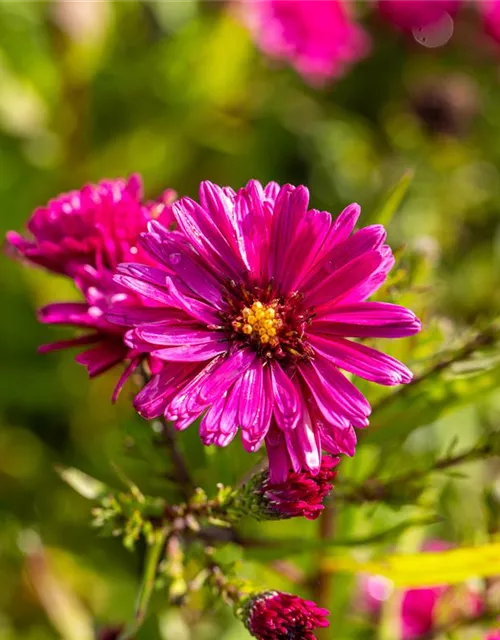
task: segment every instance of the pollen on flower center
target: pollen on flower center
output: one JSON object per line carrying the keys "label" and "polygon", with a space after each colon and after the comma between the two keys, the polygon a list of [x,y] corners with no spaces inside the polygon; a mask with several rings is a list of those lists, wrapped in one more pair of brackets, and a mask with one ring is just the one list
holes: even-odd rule
{"label": "pollen on flower center", "polygon": [[268,345],[275,348],[279,343],[279,334],[283,326],[283,322],[279,313],[275,302],[268,304],[263,304],[260,300],[255,300],[252,305],[243,307],[240,316],[233,321],[232,325],[234,330],[238,333],[242,333],[251,340],[263,345]]}

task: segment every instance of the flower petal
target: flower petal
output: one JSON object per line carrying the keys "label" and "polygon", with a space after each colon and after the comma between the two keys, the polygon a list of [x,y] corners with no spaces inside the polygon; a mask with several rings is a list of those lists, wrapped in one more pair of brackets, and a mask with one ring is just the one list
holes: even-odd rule
{"label": "flower petal", "polygon": [[228,342],[221,340],[217,333],[217,339],[212,339],[204,344],[185,344],[151,351],[151,356],[166,361],[189,362],[199,362],[208,360],[218,355],[228,351]]}
{"label": "flower petal", "polygon": [[353,259],[342,267],[333,271],[331,275],[313,283],[311,288],[303,291],[305,295],[305,303],[309,306],[331,308],[338,304],[350,294],[362,297],[367,281],[371,280],[383,262],[383,257],[380,251],[370,251]]}
{"label": "flower petal", "polygon": [[372,348],[340,338],[325,339],[318,336],[310,335],[309,339],[315,350],[338,367],[363,378],[384,385],[390,386],[407,383],[412,380],[412,373],[407,367],[397,360]]}
{"label": "flower petal", "polygon": [[151,379],[141,390],[136,396],[134,400],[134,407],[142,417],[148,420],[155,418],[162,414],[170,401],[179,391],[183,387],[185,387],[187,381],[199,371],[199,365],[194,364],[174,363],[167,363],[158,374],[154,375]]}
{"label": "flower petal", "polygon": [[75,359],[78,363],[84,365],[87,369],[89,376],[92,378],[110,369],[125,359],[129,349],[121,342],[114,340],[103,340],[100,344],[93,348],[85,351],[77,355]]}
{"label": "flower petal", "polygon": [[401,306],[388,303],[369,301],[371,302],[359,302],[346,305],[342,304],[331,309],[318,312],[317,316],[310,330],[310,332],[349,337],[381,337],[396,338],[409,336],[419,332],[421,328],[420,321],[413,312]]}
{"label": "flower petal", "polygon": [[268,268],[268,276],[275,279],[279,289],[283,287],[284,276],[289,268],[288,256],[301,218],[306,214],[309,198],[308,190],[301,186],[295,188],[291,185],[283,185],[275,203],[271,226]]}
{"label": "flower petal", "polygon": [[173,212],[179,227],[208,264],[216,264],[220,272],[237,277],[244,266],[231,249],[228,243],[207,212],[197,203],[189,198],[183,198],[173,204]]}
{"label": "flower petal", "polygon": [[45,324],[64,324],[79,327],[85,327],[95,328],[103,324],[98,322],[95,317],[92,317],[89,313],[89,305],[83,302],[81,303],[55,303],[47,305],[38,310],[38,320]]}
{"label": "flower petal", "polygon": [[299,370],[303,378],[310,390],[324,418],[333,424],[338,424],[337,413],[347,418],[355,427],[365,427],[368,423],[367,418],[371,411],[370,405],[356,387],[342,375],[338,369],[323,357],[317,356],[314,361],[301,363]]}
{"label": "flower petal", "polygon": [[194,324],[159,325],[153,326],[149,325],[136,328],[135,333],[140,339],[145,341],[154,345],[173,346],[178,346],[199,345],[221,341],[226,336],[219,332],[211,331],[201,328],[199,324]]}
{"label": "flower petal", "polygon": [[252,452],[259,448],[268,431],[272,414],[272,396],[269,390],[270,383],[269,376],[269,367],[263,367],[261,362],[257,361],[253,366],[249,367],[241,379],[240,396],[238,416],[239,424],[242,431],[242,439],[245,450]]}
{"label": "flower petal", "polygon": [[[221,294],[222,284],[202,263],[200,259],[179,233],[165,231],[157,221],[151,221],[149,228],[155,230],[156,234],[153,238],[160,237],[161,245],[155,249],[156,256],[162,256],[162,263],[166,265],[171,273],[176,275],[189,290],[194,295],[218,309],[222,309],[222,301]],[[147,246],[151,241],[148,234],[143,234],[142,241]]]}
{"label": "flower petal", "polygon": [[232,353],[228,354],[206,380],[204,384],[199,391],[199,399],[204,402],[210,403],[214,401],[218,398],[254,363],[257,357],[255,352],[247,348],[242,348]]}
{"label": "flower petal", "polygon": [[271,390],[273,397],[273,411],[276,422],[279,428],[286,430],[295,428],[300,418],[300,398],[296,388],[288,376],[283,370],[280,364],[275,361],[270,361],[270,374]]}

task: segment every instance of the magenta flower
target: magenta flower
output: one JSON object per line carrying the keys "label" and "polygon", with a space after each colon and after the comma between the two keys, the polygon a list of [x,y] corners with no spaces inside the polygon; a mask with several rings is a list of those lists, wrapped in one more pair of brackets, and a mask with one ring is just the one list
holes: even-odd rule
{"label": "magenta flower", "polygon": [[49,202],[47,206],[36,209],[27,225],[32,238],[28,239],[13,231],[7,233],[7,241],[18,254],[32,263],[46,268],[56,273],[73,276],[75,270],[84,265],[90,265],[99,270],[103,268],[112,269],[121,261],[132,259],[137,250],[136,243],[139,232],[144,230],[148,217],[147,212],[141,203],[142,188],[139,176],[134,175],[126,181],[121,179],[102,182],[96,185],[87,185],[80,190],[62,194]]}
{"label": "magenta flower", "polygon": [[316,520],[324,508],[324,501],[333,488],[333,481],[336,475],[335,467],[338,463],[339,459],[328,455],[323,456],[319,472],[314,475],[307,471],[293,472],[289,474],[285,483],[277,484],[270,483],[267,471],[264,475],[256,490],[261,508],[268,518],[284,519],[298,517],[304,517],[310,520]]}
{"label": "magenta flower", "polygon": [[500,640],[500,630],[496,630],[496,631],[491,632],[487,635],[485,640]]}
{"label": "magenta flower", "polygon": [[330,626],[327,619],[329,612],[325,609],[318,607],[314,602],[304,600],[296,595],[275,591],[269,591],[253,596],[243,607],[243,618],[245,625],[251,634],[259,640],[288,640],[296,638],[302,640],[315,640],[314,629],[323,628]]}
{"label": "magenta flower", "polygon": [[[408,589],[401,594],[400,615],[400,627],[402,640],[414,640],[431,632],[441,626],[466,617],[471,617],[479,615],[483,609],[483,603],[479,593],[466,586],[452,586],[444,584],[425,588]],[[360,582],[360,595],[363,608],[373,615],[377,615],[381,609],[383,601],[388,599],[393,589],[392,584],[385,577],[374,575],[364,575]],[[439,540],[429,540],[422,546],[423,550],[429,552],[438,552],[452,549],[452,544]]]}
{"label": "magenta flower", "polygon": [[170,232],[157,221],[149,222],[149,231],[141,236],[141,244],[163,268],[155,268],[139,264],[121,264],[115,281],[158,306],[139,315],[125,310],[107,315],[110,320],[136,329],[128,334],[128,344],[167,363],[136,397],[134,406],[146,420],[162,414],[181,431],[201,416],[200,435],[205,444],[227,445],[241,428],[243,444],[247,451],[256,451],[266,438],[272,483],[285,481],[289,470],[319,472],[322,448],[331,453],[354,454],[356,439],[353,427],[367,427],[371,406],[340,369],[387,386],[410,382],[412,375],[405,366],[393,358],[346,338],[401,337],[418,333],[421,324],[412,312],[397,305],[366,301],[380,286],[395,262],[382,226],[376,225],[352,233],[360,212],[359,205],[349,205],[335,221],[329,213],[308,209],[308,189],[271,183],[264,188],[255,180],[238,192],[206,182],[200,184],[200,205],[187,197],[172,205],[179,231]]}
{"label": "magenta flower", "polygon": [[462,0],[378,0],[378,5],[380,13],[397,28],[403,31],[411,31],[416,29],[429,27],[438,23],[448,14],[452,17],[456,14],[462,4]]}
{"label": "magenta flower", "polygon": [[7,241],[18,256],[32,263],[73,279],[83,295],[83,301],[51,304],[39,310],[39,318],[42,323],[68,325],[85,331],[78,337],[41,346],[42,352],[77,346],[89,347],[77,356],[76,360],[87,368],[89,375],[93,377],[126,360],[131,361],[115,390],[116,395],[128,376],[138,364],[141,354],[137,349],[129,347],[124,341],[125,330],[107,321],[105,314],[112,309],[116,312],[123,307],[140,314],[143,304],[140,297],[119,286],[113,279],[113,271],[119,262],[133,259],[151,263],[149,256],[137,244],[139,233],[145,230],[148,221],[157,216],[166,226],[172,223],[170,204],[172,193],[167,190],[161,200],[143,205],[141,201],[142,189],[140,178],[134,174],[128,181],[120,179],[85,186],[81,190],[63,194],[35,212],[27,225],[32,237],[27,239],[15,232],[7,233]]}
{"label": "magenta flower", "polygon": [[447,587],[437,587],[433,588],[412,589],[404,592],[401,603],[401,614],[402,636],[402,640],[411,640],[425,634],[430,632],[433,628],[435,624],[435,612],[439,599],[445,591]]}
{"label": "magenta flower", "polygon": [[483,0],[478,4],[482,13],[483,22],[486,33],[494,39],[498,44],[500,41],[500,0]]}
{"label": "magenta flower", "polygon": [[243,0],[244,18],[261,49],[270,56],[289,61],[301,75],[314,84],[323,82],[342,75],[348,66],[362,58],[369,51],[369,39],[360,26],[350,20],[346,5],[340,0]]}

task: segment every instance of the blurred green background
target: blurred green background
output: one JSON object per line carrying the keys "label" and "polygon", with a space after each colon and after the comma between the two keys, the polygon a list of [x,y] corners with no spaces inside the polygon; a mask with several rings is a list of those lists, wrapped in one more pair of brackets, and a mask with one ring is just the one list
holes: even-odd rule
{"label": "blurred green background", "polygon": [[[410,169],[415,175],[410,191],[388,228],[392,246],[406,249],[399,273],[385,294],[410,306],[426,320],[421,339],[387,347],[420,372],[436,354],[457,344],[476,327],[488,327],[500,309],[500,87],[496,54],[468,47],[475,22],[466,15],[448,47],[427,51],[367,17],[374,42],[372,55],[327,89],[312,90],[291,70],[263,58],[227,4],[184,0],[177,2],[0,2],[0,232],[22,228],[33,209],[58,193],[92,181],[140,172],[150,198],[169,186],[194,198],[202,178],[237,188],[251,178],[305,184],[310,188],[313,206],[336,213],[353,200],[363,205],[362,223],[372,223],[389,189]],[[51,640],[62,636],[61,610],[73,611],[73,630],[67,638],[78,640],[75,619],[105,625],[130,619],[140,567],[140,555],[126,552],[119,540],[100,538],[90,526],[89,503],[65,485],[55,471],[56,465],[78,467],[102,479],[114,478],[113,463],[146,489],[156,484],[153,466],[130,459],[123,441],[123,429],[147,429],[130,408],[131,388],[114,407],[109,402],[115,374],[88,383],[84,369],[74,365],[71,354],[36,355],[37,345],[59,338],[63,331],[37,324],[35,310],[39,305],[75,296],[66,282],[1,258],[0,513],[0,640]],[[363,478],[382,467],[387,476],[396,468],[438,455],[457,437],[459,446],[468,446],[499,423],[500,396],[494,393],[500,379],[495,352],[466,376],[467,371],[422,386],[411,402],[375,413],[373,434],[366,437],[355,461],[342,465],[345,477]],[[484,487],[496,488],[497,462],[472,464],[465,479],[445,477],[428,483],[433,502],[445,520],[429,533],[461,543],[485,542],[497,523],[482,499]],[[158,595],[158,619],[150,619],[138,637],[153,640],[239,640],[249,636],[223,607],[210,611],[169,609]],[[252,463],[235,442],[229,451],[203,451],[194,427],[180,438],[204,487],[213,492],[217,481],[231,482]],[[341,538],[367,535],[414,513],[411,505],[397,510],[383,505],[344,508],[337,518],[335,535]],[[335,616],[335,638],[376,637],[353,606],[352,580],[336,577],[330,604]],[[249,564],[244,570],[271,587],[289,586],[271,570]],[[61,589],[65,605],[54,609],[39,595]],[[395,543],[418,548],[423,532],[381,545],[393,549]],[[259,528],[284,537],[299,524],[284,523]],[[300,534],[306,539],[315,536],[317,523],[300,522]],[[313,571],[315,555],[293,557],[305,571]],[[371,402],[387,392],[363,385]],[[46,568],[37,549],[44,544],[50,568]],[[363,546],[363,554],[379,548]]]}

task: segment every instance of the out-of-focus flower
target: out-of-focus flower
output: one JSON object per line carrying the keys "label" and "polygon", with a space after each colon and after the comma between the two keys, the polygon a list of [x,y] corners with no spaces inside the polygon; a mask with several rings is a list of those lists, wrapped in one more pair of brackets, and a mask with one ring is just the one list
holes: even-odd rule
{"label": "out-of-focus flower", "polygon": [[[413,640],[431,632],[435,628],[463,618],[479,615],[483,606],[481,597],[477,592],[466,586],[435,585],[431,587],[405,590],[401,595],[400,616],[400,631],[402,640]],[[380,612],[382,604],[391,594],[393,590],[391,583],[385,578],[381,576],[363,576],[360,583],[360,594],[363,608],[375,616]],[[430,540],[423,545],[423,550],[436,552],[445,551],[452,547],[449,543],[439,540]]]}
{"label": "out-of-focus flower", "polygon": [[135,407],[146,420],[162,414],[178,429],[184,429],[204,413],[199,430],[204,444],[228,445],[240,428],[245,449],[254,452],[266,438],[272,484],[286,481],[289,470],[319,472],[322,448],[331,453],[354,454],[356,439],[353,427],[367,427],[370,405],[340,369],[387,386],[410,382],[412,374],[402,363],[370,347],[345,338],[402,337],[418,333],[421,323],[411,311],[397,305],[365,301],[380,287],[395,262],[382,226],[376,225],[352,233],[360,212],[359,205],[349,205],[335,221],[329,213],[308,209],[308,189],[271,183],[264,188],[255,180],[238,192],[206,182],[200,184],[200,204],[186,197],[172,205],[178,231],[170,232],[157,221],[149,223],[149,231],[141,236],[141,244],[163,268],[131,263],[118,266],[117,282],[158,305],[149,319],[124,312],[107,314],[110,320],[137,328],[128,334],[128,344],[166,362],[162,369],[135,398]]}
{"label": "out-of-focus flower", "polygon": [[350,19],[347,5],[341,0],[242,0],[243,16],[255,39],[263,51],[274,58],[286,60],[303,76],[309,81],[315,84],[324,82],[342,75],[349,66],[365,56],[369,49],[369,39],[361,27]]}
{"label": "out-of-focus flower", "polygon": [[128,314],[141,313],[144,305],[139,295],[131,293],[113,281],[113,271],[119,262],[132,259],[150,263],[152,259],[138,245],[139,233],[144,231],[149,220],[157,218],[167,225],[172,223],[170,204],[173,192],[167,191],[159,201],[143,204],[141,179],[135,175],[127,180],[118,179],[85,186],[80,190],[63,194],[35,211],[27,225],[32,237],[26,238],[15,232],[7,233],[7,242],[17,255],[33,264],[72,278],[85,298],[80,302],[65,302],[50,304],[39,310],[39,321],[49,324],[70,325],[85,332],[77,337],[44,345],[39,349],[43,352],[78,346],[90,347],[77,355],[76,360],[87,368],[91,378],[126,360],[131,361],[115,390],[116,395],[130,373],[137,365],[141,356],[141,352],[124,342],[125,330],[107,321],[105,314],[112,309],[117,313],[125,307]]}
{"label": "out-of-focus flower", "polygon": [[402,597],[401,606],[401,628],[403,640],[410,640],[418,637],[431,631],[435,623],[435,610],[440,597],[445,591],[447,587],[441,586],[440,587],[421,589],[413,589],[405,591]]}
{"label": "out-of-focus flower", "polygon": [[484,28],[487,34],[493,38],[496,42],[500,43],[500,0],[481,0],[479,5],[482,13]]}
{"label": "out-of-focus flower", "polygon": [[315,640],[314,630],[330,626],[327,619],[329,612],[325,609],[318,607],[314,602],[304,600],[296,595],[275,591],[269,591],[257,594],[248,599],[241,607],[240,615],[245,625],[251,634],[259,640],[288,640],[296,638],[302,640]]}
{"label": "out-of-focus flower", "polygon": [[486,636],[485,640],[500,640],[500,630],[496,630],[496,631],[491,632]]}
{"label": "out-of-focus flower", "polygon": [[420,29],[428,27],[438,23],[447,15],[453,17],[459,9],[462,2],[461,0],[378,0],[378,7],[381,15],[401,30],[410,32],[416,29]]}
{"label": "out-of-focus flower", "polygon": [[324,501],[333,488],[333,481],[336,475],[335,467],[338,463],[338,458],[327,455],[322,458],[320,471],[314,476],[308,471],[293,472],[289,474],[286,482],[281,484],[270,483],[268,471],[258,474],[242,489],[237,498],[244,507],[245,511],[260,519],[285,519],[297,517],[304,517],[310,520],[316,519],[324,508]]}

